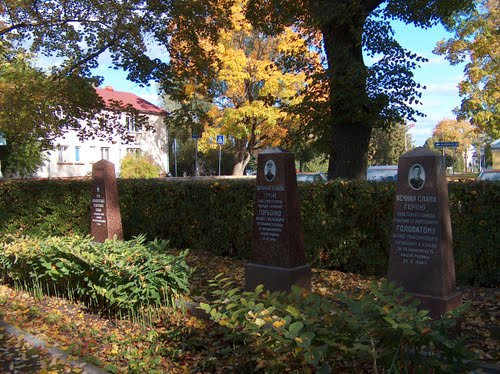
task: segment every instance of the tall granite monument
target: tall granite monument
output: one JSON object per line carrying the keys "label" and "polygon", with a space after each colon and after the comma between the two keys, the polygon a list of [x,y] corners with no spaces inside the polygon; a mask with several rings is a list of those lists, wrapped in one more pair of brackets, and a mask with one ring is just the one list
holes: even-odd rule
{"label": "tall granite monument", "polygon": [[461,293],[457,292],[455,286],[455,271],[448,192],[445,169],[440,155],[424,148],[419,147],[400,157],[398,168],[398,179],[393,221],[391,249],[389,262],[388,279],[403,287],[409,293],[421,300],[421,308],[429,310],[432,317],[436,318],[461,304]]}
{"label": "tall granite monument", "polygon": [[91,225],[91,235],[96,242],[103,242],[107,239],[112,239],[115,235],[117,239],[123,239],[122,223],[119,205],[118,196],[117,185],[115,173],[114,164],[105,160],[101,160],[93,165],[92,172],[93,181],[92,186]]}
{"label": "tall granite monument", "polygon": [[306,263],[302,231],[301,227],[297,186],[294,157],[291,152],[277,148],[271,148],[259,154],[254,211],[254,219],[251,261],[245,265],[245,286],[247,290],[253,290],[258,284],[263,284],[266,289],[273,291],[289,291],[293,284],[307,289],[311,288],[311,268]]}

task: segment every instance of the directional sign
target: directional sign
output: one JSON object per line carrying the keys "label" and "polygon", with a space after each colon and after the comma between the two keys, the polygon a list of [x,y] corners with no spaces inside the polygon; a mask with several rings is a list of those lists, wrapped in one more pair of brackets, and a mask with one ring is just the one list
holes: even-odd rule
{"label": "directional sign", "polygon": [[455,148],[459,146],[459,142],[435,142],[434,145],[434,147],[448,147]]}
{"label": "directional sign", "polygon": [[0,146],[4,146],[8,144],[7,143],[6,138],[4,134],[0,132]]}
{"label": "directional sign", "polygon": [[216,142],[216,143],[220,145],[224,145],[225,143],[225,136],[223,135],[217,135]]}

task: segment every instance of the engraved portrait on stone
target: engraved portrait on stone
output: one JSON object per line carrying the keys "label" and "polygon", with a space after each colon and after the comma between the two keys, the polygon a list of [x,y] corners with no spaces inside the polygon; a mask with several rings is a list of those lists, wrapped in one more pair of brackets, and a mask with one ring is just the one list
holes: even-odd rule
{"label": "engraved portrait on stone", "polygon": [[276,173],[276,166],[273,160],[268,160],[265,165],[265,177],[267,181],[270,181],[274,180]]}
{"label": "engraved portrait on stone", "polygon": [[421,164],[414,164],[410,169],[408,176],[409,182],[410,187],[415,190],[418,190],[422,188],[425,183],[425,171]]}

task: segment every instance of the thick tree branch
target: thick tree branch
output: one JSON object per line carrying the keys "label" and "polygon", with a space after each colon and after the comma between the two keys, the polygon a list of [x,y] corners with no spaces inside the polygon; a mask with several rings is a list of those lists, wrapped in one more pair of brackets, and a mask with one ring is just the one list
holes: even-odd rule
{"label": "thick tree branch", "polygon": [[382,4],[385,0],[365,0],[364,2],[363,0],[362,7],[365,14],[365,16],[369,16],[376,8]]}
{"label": "thick tree branch", "polygon": [[0,29],[0,36],[2,36],[16,30],[21,29],[35,28],[50,27],[58,27],[63,26],[70,23],[76,23],[84,25],[85,24],[93,24],[102,23],[99,21],[93,21],[77,19],[66,19],[61,21],[52,21],[31,23],[21,22],[2,29]]}

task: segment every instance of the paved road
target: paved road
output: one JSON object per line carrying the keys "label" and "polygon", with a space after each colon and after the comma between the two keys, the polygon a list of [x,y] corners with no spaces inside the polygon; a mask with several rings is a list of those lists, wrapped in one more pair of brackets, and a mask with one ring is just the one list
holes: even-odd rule
{"label": "paved road", "polygon": [[81,361],[70,361],[66,353],[56,348],[49,348],[45,342],[10,325],[0,319],[0,374],[36,373],[45,369],[47,372],[70,373],[105,374],[103,370]]}

